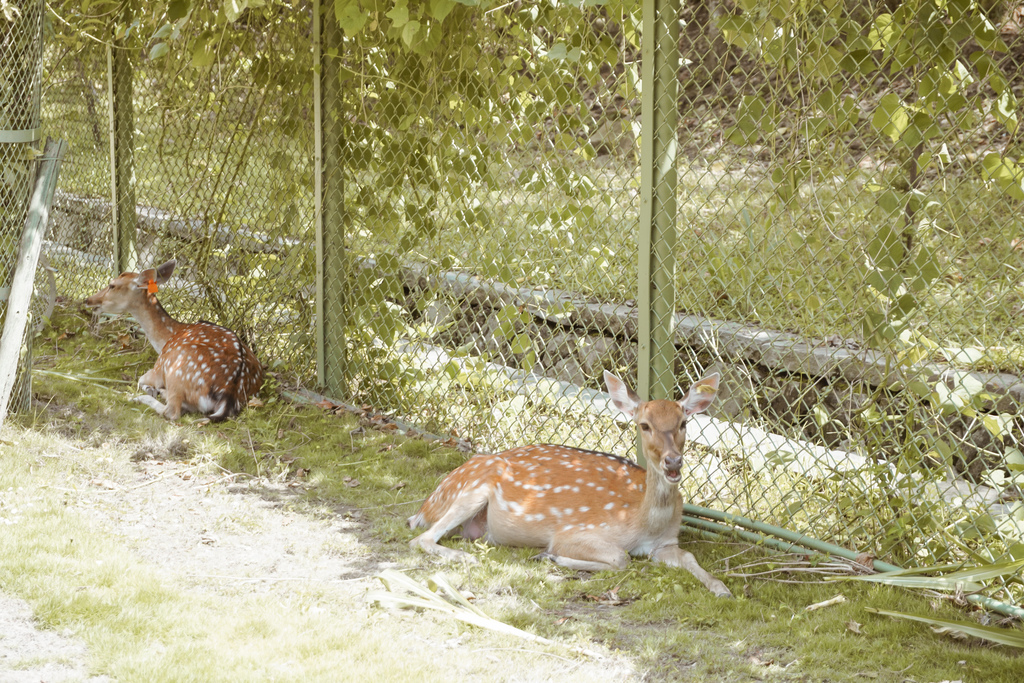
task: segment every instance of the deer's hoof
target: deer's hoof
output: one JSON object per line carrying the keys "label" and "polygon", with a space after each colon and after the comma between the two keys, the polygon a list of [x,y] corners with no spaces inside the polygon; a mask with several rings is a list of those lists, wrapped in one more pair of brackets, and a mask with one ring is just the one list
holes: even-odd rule
{"label": "deer's hoof", "polygon": [[480,563],[472,554],[456,549],[440,545],[428,539],[428,533],[409,540],[410,547],[439,557],[446,561],[453,562],[460,562],[469,565],[475,565]]}
{"label": "deer's hoof", "polygon": [[451,562],[458,562],[468,566],[478,565],[479,561],[476,557],[466,552],[448,548],[443,549],[449,552],[436,553],[446,561]]}

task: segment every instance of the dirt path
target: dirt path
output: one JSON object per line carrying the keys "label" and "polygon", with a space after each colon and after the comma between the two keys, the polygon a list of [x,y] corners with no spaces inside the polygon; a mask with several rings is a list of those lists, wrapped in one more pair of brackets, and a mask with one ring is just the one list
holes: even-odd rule
{"label": "dirt path", "polygon": [[[292,489],[242,477],[202,474],[185,462],[169,460],[130,461],[126,452],[99,459],[102,477],[94,467],[84,470],[80,480],[60,483],[75,493],[73,505],[99,527],[119,538],[149,566],[193,590],[220,594],[281,596],[283,605],[290,591],[313,584],[333,602],[349,605],[351,618],[364,621],[369,629],[382,622],[380,610],[367,604],[366,591],[382,587],[374,575],[395,564],[380,556],[367,541],[358,510],[324,515],[323,519],[290,510],[288,503],[295,493]],[[560,680],[636,680],[638,675],[626,659],[611,655],[598,660],[577,657],[567,650],[565,656],[530,656],[530,645],[514,638],[495,644],[496,635],[482,632],[466,631],[453,639],[454,624],[448,627],[429,614],[401,613],[391,618],[387,628],[399,627],[405,652],[443,662],[455,680]],[[107,681],[107,677],[89,677],[86,648],[71,636],[35,628],[29,607],[21,600],[0,596],[0,682]]]}

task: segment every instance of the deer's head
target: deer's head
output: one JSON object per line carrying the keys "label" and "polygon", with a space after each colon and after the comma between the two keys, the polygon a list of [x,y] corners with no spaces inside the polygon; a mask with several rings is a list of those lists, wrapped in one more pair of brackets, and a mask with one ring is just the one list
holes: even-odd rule
{"label": "deer's head", "polygon": [[686,428],[688,417],[707,410],[717,393],[720,375],[715,373],[694,383],[684,397],[680,401],[661,400],[641,401],[634,391],[615,375],[605,370],[604,378],[614,405],[634,420],[639,428],[644,455],[648,462],[648,468],[656,468],[670,484],[677,484],[681,479],[682,454],[686,438]]}

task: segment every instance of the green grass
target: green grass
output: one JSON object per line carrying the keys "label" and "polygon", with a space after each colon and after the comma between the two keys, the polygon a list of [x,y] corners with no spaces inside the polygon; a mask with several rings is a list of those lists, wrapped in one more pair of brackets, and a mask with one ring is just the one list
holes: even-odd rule
{"label": "green grass", "polygon": [[[127,400],[135,378],[153,357],[139,340],[112,354],[113,333],[94,338],[76,316],[60,315],[53,329],[39,337],[35,355],[45,372],[35,378],[35,395],[44,406],[6,429],[0,452],[0,511],[20,510],[0,538],[0,589],[28,600],[43,626],[70,630],[87,642],[92,670],[127,680],[327,680],[376,676],[386,680],[440,680],[447,675],[432,662],[386,656],[396,635],[372,616],[357,620],[324,589],[299,588],[284,609],[251,594],[194,592],[181,577],[145,565],[124,542],[88,521],[76,508],[75,493],[60,490],[77,477],[119,476],[109,468],[131,466],[125,461],[104,464],[104,448],[126,453],[172,441],[185,445],[173,456],[198,468],[223,468],[299,485],[289,505],[314,516],[353,515],[365,521],[362,536],[368,558],[393,562],[419,580],[442,569],[491,616],[534,633],[572,645],[597,646],[627,655],[646,680],[739,681],[955,680],[1016,682],[1023,660],[1020,652],[972,640],[960,641],[934,634],[921,625],[868,614],[865,606],[969,621],[980,616],[937,599],[892,587],[815,581],[813,575],[791,575],[792,583],[729,575],[766,554],[747,545],[685,541],[704,567],[725,579],[738,599],[716,600],[690,575],[636,559],[625,572],[578,573],[528,559],[536,552],[450,540],[480,558],[479,567],[449,566],[408,550],[405,520],[443,476],[467,456],[435,442],[413,439],[311,406],[295,406],[275,396],[270,386],[261,396],[265,406],[243,412],[238,420],[202,427],[190,416],[174,427]],[[437,623],[438,616],[408,615],[398,628]],[[841,593],[847,597],[842,604],[812,612],[803,609]],[[489,670],[483,659],[483,674],[501,678],[509,673]],[[469,649],[484,636],[471,631]]]}

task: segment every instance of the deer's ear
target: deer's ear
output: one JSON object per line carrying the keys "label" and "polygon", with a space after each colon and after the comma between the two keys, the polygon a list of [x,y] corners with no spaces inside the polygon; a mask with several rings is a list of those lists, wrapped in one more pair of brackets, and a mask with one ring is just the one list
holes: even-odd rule
{"label": "deer's ear", "polygon": [[604,373],[605,382],[612,399],[613,404],[620,410],[632,419],[636,418],[638,408],[641,402],[638,396],[620,379],[617,376],[606,370]]}
{"label": "deer's ear", "polygon": [[176,266],[176,260],[172,259],[157,267],[155,281],[159,284],[165,283],[170,277]]}
{"label": "deer's ear", "polygon": [[139,289],[147,289],[149,282],[154,280],[157,277],[155,269],[150,268],[142,271],[136,277],[132,283],[132,287]]}
{"label": "deer's ear", "polygon": [[687,416],[705,411],[710,405],[717,394],[719,383],[719,373],[714,373],[696,382],[691,387],[687,394],[679,403]]}

